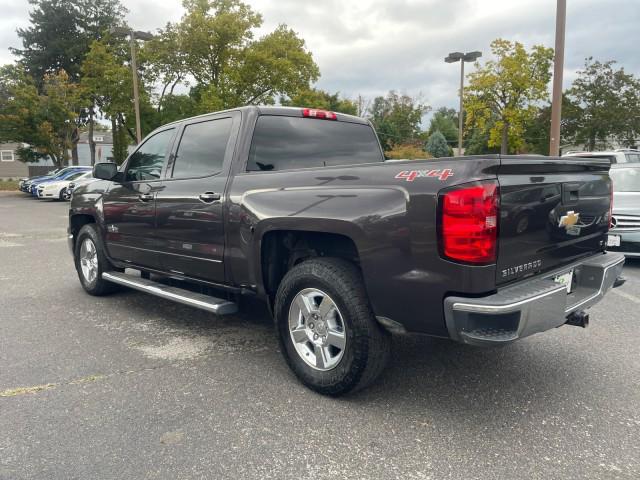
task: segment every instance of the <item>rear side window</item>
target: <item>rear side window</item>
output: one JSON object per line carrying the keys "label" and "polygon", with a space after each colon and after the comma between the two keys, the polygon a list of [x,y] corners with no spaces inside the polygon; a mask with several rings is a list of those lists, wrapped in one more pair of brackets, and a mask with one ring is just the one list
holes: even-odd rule
{"label": "rear side window", "polygon": [[628,163],[640,163],[640,154],[638,153],[626,153],[625,156]]}
{"label": "rear side window", "polygon": [[360,164],[384,161],[376,136],[372,128],[368,125],[300,117],[270,116],[260,116],[257,122],[251,146],[247,168],[248,171],[273,171],[313,167]]}
{"label": "rear side window", "polygon": [[159,179],[161,173],[168,147],[174,133],[173,129],[169,129],[160,132],[147,139],[131,156],[127,165],[125,177],[125,181],[149,181]]}
{"label": "rear side window", "polygon": [[231,130],[232,118],[222,118],[187,125],[184,130],[177,151],[172,174],[172,178],[184,178],[208,176],[221,172]]}

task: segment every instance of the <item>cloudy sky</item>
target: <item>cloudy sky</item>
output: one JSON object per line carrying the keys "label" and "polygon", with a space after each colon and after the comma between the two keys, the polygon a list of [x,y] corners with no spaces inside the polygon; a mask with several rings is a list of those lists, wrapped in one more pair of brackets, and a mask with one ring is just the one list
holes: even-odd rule
{"label": "cloudy sky", "polygon": [[[346,96],[354,97],[360,94],[371,97],[393,89],[413,95],[421,94],[425,101],[435,107],[456,105],[456,88],[459,72],[458,67],[442,62],[449,51],[482,50],[487,57],[490,42],[497,37],[520,41],[529,46],[539,43],[552,47],[554,43],[555,13],[556,0],[262,0],[244,0],[264,15],[263,33],[270,30],[280,23],[285,23],[294,29],[306,42],[321,70],[318,86],[329,91],[339,91]],[[568,7],[565,84],[569,84],[588,56],[603,60],[615,59],[629,72],[640,76],[640,0],[568,0]],[[121,0],[129,11],[127,21],[136,29],[152,31],[170,21],[178,21],[182,14],[181,0]],[[19,45],[15,28],[28,25],[28,0],[0,0],[0,61],[4,63],[13,61],[7,47]]]}

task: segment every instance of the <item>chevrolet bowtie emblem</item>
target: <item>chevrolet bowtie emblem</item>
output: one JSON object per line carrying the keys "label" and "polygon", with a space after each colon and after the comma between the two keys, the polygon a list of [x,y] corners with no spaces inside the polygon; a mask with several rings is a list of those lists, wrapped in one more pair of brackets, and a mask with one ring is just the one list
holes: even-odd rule
{"label": "chevrolet bowtie emblem", "polygon": [[559,227],[571,227],[577,224],[578,223],[580,214],[573,211],[569,211],[566,215],[563,215],[560,219],[559,223]]}

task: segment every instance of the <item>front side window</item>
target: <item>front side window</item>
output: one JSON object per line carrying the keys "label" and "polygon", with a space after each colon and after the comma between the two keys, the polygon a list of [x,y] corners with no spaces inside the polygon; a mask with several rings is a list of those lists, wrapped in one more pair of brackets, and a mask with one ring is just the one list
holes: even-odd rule
{"label": "front side window", "polygon": [[299,117],[273,116],[260,116],[257,121],[248,160],[247,171],[271,171],[315,167],[362,164],[363,163],[383,162],[384,158],[373,130],[370,125]]}
{"label": "front side window", "polygon": [[221,118],[221,119],[205,121],[185,126],[176,154],[171,178],[185,178],[209,176],[221,172],[232,125],[232,118]]}
{"label": "front side window", "polygon": [[174,133],[174,129],[169,129],[160,132],[147,139],[131,156],[127,165],[125,176],[125,181],[147,181],[159,179],[169,145]]}

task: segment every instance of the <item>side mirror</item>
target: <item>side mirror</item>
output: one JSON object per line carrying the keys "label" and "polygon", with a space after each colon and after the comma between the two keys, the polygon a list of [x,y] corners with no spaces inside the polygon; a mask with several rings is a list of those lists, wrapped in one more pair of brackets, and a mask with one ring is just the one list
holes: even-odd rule
{"label": "side mirror", "polygon": [[118,172],[117,164],[110,162],[101,162],[94,165],[92,174],[94,178],[105,180],[113,180]]}

